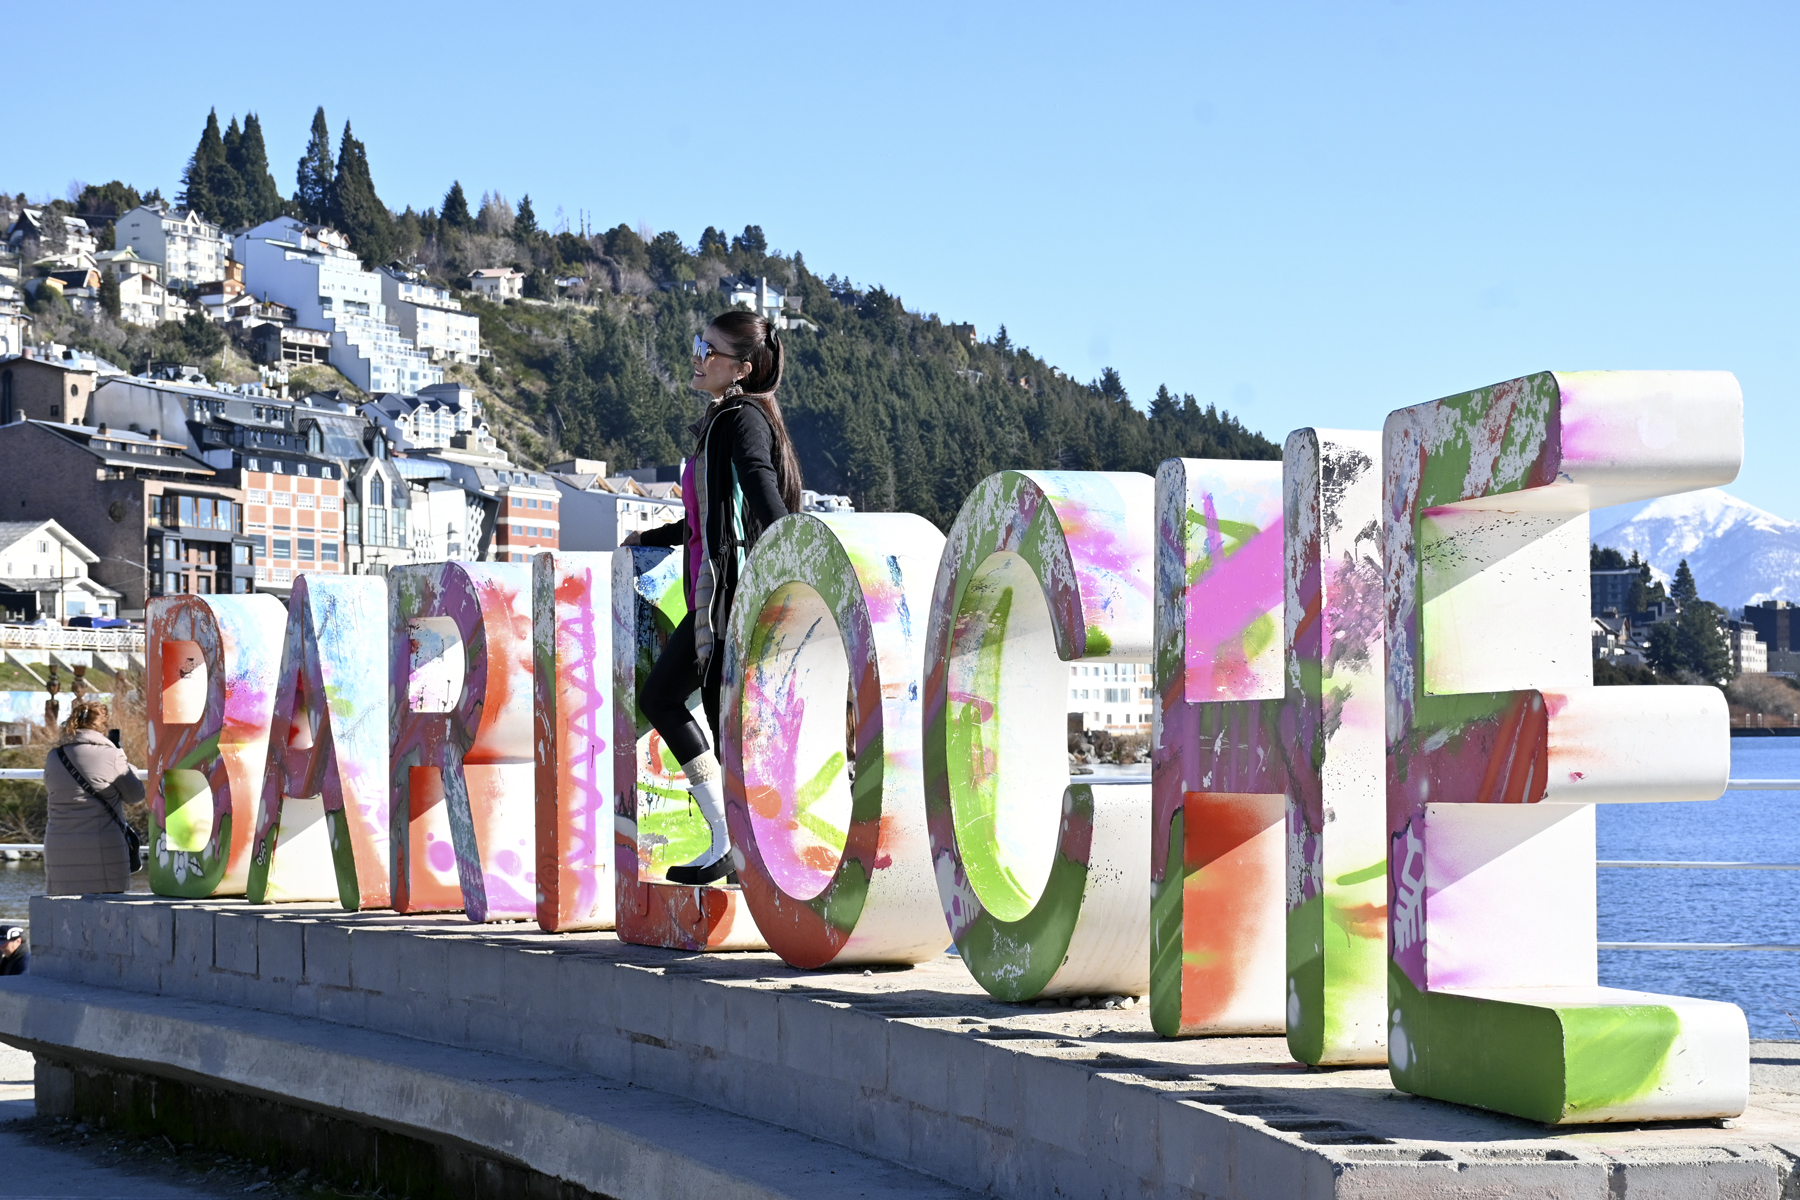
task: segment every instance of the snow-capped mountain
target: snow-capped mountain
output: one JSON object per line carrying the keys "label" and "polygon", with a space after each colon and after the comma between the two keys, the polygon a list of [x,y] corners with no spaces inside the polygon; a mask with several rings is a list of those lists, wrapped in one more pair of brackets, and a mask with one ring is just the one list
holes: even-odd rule
{"label": "snow-capped mountain", "polygon": [[1667,583],[1683,558],[1687,559],[1702,597],[1729,608],[1768,599],[1800,600],[1800,523],[1766,512],[1719,489],[1706,489],[1653,500],[1629,519],[1592,534],[1593,542],[1629,554],[1634,550],[1651,563],[1654,575]]}

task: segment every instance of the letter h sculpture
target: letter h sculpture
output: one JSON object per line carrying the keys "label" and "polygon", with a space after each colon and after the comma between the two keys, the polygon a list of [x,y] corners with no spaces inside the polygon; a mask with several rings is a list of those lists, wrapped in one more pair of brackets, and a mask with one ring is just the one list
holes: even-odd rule
{"label": "letter h sculpture", "polygon": [[1382,1061],[1383,822],[1378,435],[1372,432],[1302,429],[1289,436],[1282,463],[1181,459],[1163,462],[1157,477],[1157,724],[1153,763],[1151,1018],[1165,1036],[1286,1031],[1291,1053],[1308,1064]]}

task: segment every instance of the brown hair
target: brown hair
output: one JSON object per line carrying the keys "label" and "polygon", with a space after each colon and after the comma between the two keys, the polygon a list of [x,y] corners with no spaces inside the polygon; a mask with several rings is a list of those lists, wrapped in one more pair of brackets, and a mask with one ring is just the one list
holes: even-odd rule
{"label": "brown hair", "polygon": [[801,505],[802,473],[776,394],[783,373],[784,347],[774,327],[763,316],[740,310],[732,310],[718,315],[709,325],[721,335],[721,350],[750,366],[750,373],[740,382],[746,400],[757,405],[772,426],[775,442],[774,462],[778,489],[789,512],[799,512]]}
{"label": "brown hair", "polygon": [[71,739],[80,732],[90,730],[104,733],[110,725],[110,707],[102,701],[76,700],[72,706],[71,714],[63,724],[62,731],[65,739]]}

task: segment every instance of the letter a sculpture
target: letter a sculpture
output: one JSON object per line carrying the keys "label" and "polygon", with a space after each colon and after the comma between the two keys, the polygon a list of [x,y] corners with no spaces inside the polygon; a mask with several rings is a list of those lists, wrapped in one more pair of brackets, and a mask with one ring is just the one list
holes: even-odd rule
{"label": "letter a sculpture", "polygon": [[345,576],[307,572],[296,578],[289,601],[286,640],[270,735],[270,749],[246,898],[253,903],[336,899],[348,912],[389,906],[389,732],[387,679],[370,668],[369,651],[385,645],[388,628],[387,582],[379,576]]}
{"label": "letter a sculpture", "polygon": [[1718,372],[1542,373],[1392,413],[1384,433],[1390,964],[1389,1067],[1397,1087],[1550,1124],[1729,1117],[1748,1103],[1746,1020],[1735,1005],[1597,987],[1594,803],[1710,800],[1723,792],[1729,769],[1727,710],[1721,693],[1712,687],[1593,687],[1589,657],[1588,511],[1595,507],[1729,482],[1742,462],[1742,406],[1735,378]]}

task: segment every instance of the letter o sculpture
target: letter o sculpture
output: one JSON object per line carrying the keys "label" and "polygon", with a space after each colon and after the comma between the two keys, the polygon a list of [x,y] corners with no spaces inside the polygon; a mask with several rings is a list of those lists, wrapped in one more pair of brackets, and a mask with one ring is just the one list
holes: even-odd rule
{"label": "letter o sculpture", "polygon": [[770,947],[790,964],[805,968],[868,962],[917,963],[942,953],[946,935],[930,863],[920,763],[925,620],[944,537],[931,523],[911,513],[788,516],[760,539],[736,594],[724,666],[723,753],[728,819],[744,898]]}
{"label": "letter o sculpture", "polygon": [[950,532],[934,588],[927,648],[925,781],[932,859],[944,912],[963,962],[983,988],[1001,1000],[1107,992],[1141,995],[1148,989],[1149,878],[1143,864],[1150,837],[1150,783],[1070,783],[1067,754],[1068,662],[1143,661],[1151,654],[1154,480],[1139,473],[1002,472],[977,485]]}

